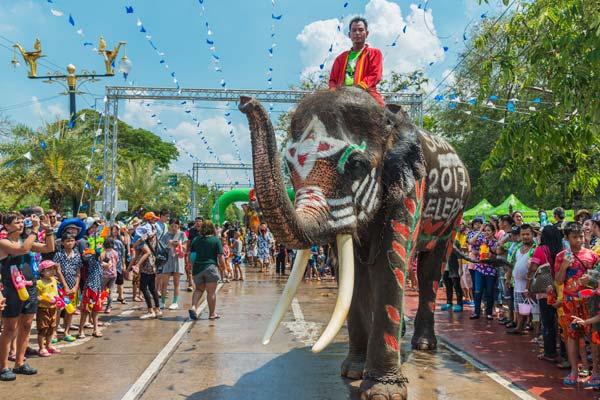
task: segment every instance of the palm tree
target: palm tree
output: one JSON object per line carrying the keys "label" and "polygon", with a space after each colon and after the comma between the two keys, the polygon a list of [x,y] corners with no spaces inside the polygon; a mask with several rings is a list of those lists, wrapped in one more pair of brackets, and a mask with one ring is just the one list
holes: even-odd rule
{"label": "palm tree", "polygon": [[0,177],[0,183],[4,189],[5,193],[15,196],[14,207],[27,195],[36,194],[42,199],[49,199],[50,207],[62,212],[64,199],[74,200],[79,197],[88,175],[87,167],[90,163],[91,152],[93,137],[88,126],[83,125],[75,129],[70,129],[64,123],[46,124],[36,131],[24,126],[18,126],[12,130],[12,141],[0,144],[0,153],[4,170]]}
{"label": "palm tree", "polygon": [[161,185],[159,179],[160,173],[156,167],[154,161],[147,159],[140,159],[135,161],[131,160],[127,160],[118,171],[118,177],[119,197],[128,201],[129,210],[146,209],[151,209],[156,202],[156,199],[161,189]]}

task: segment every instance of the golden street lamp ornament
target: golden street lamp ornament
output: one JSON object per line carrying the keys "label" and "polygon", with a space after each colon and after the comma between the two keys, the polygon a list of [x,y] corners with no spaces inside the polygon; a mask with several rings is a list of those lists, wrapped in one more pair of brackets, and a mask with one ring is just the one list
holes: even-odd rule
{"label": "golden street lamp ornament", "polygon": [[[98,53],[104,58],[106,71],[105,74],[97,74],[94,70],[90,71],[83,69],[81,74],[75,74],[76,68],[72,63],[67,66],[67,75],[58,71],[52,72],[48,72],[46,76],[37,76],[37,60],[42,57],[46,57],[42,53],[40,38],[36,39],[34,46],[34,51],[27,51],[18,43],[12,47],[19,50],[24,60],[29,66],[28,78],[33,79],[45,79],[44,82],[49,83],[59,83],[66,89],[69,96],[70,121],[69,125],[72,129],[76,123],[76,100],[75,95],[83,93],[76,90],[84,83],[97,81],[102,77],[111,77],[115,75],[113,68],[114,62],[122,45],[125,53],[119,63],[119,71],[126,78],[132,68],[132,64],[125,52],[126,42],[121,41],[111,50],[106,50],[106,43],[102,35],[100,38]],[[15,53],[11,62],[14,68],[20,66]]]}

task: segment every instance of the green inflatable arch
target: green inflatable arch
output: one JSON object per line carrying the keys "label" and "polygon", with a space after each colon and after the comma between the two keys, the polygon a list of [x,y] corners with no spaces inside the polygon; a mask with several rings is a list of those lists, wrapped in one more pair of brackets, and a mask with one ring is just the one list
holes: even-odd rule
{"label": "green inflatable arch", "polygon": [[[212,212],[212,218],[213,223],[220,225],[224,222],[224,217],[226,208],[231,204],[235,202],[249,202],[249,194],[251,189],[235,189],[225,193],[218,198],[213,207]],[[295,191],[291,188],[287,190],[289,198],[293,203],[295,199]]]}

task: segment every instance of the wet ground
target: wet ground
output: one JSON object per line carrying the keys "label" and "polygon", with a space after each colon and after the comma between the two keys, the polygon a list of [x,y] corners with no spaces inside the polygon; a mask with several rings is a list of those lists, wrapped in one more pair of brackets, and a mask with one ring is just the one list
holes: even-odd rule
{"label": "wet ground", "polygon": [[[19,376],[13,383],[0,383],[0,399],[118,399],[131,394],[131,390],[143,390],[142,399],[359,399],[358,383],[339,377],[339,367],[347,352],[345,328],[340,333],[333,344],[319,355],[311,354],[310,347],[327,322],[334,304],[337,289],[333,281],[303,282],[292,307],[269,345],[264,347],[260,342],[267,322],[284,285],[284,280],[251,271],[244,282],[232,282],[219,286],[217,309],[223,318],[210,322],[205,311],[198,322],[188,322],[186,310],[166,311],[163,319],[143,321],[138,318],[143,312],[143,302],[117,305],[112,314],[101,316],[105,324],[103,338],[88,338],[62,347],[63,353],[47,358],[32,357],[29,364],[41,371],[34,377]],[[411,352],[408,339],[403,345],[404,372],[410,380],[409,399],[454,399],[483,398],[487,400],[518,398],[514,393],[452,352],[442,347],[435,353]],[[190,293],[185,293],[180,301],[182,305],[189,303]],[[166,356],[162,362],[156,361],[159,353]],[[179,332],[181,340],[172,339]],[[412,333],[410,325],[407,340]]]}

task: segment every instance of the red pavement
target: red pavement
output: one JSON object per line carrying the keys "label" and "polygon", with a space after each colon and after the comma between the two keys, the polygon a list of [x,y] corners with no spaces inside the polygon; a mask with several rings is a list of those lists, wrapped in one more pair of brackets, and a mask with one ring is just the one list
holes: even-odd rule
{"label": "red pavement", "polygon": [[[537,359],[538,345],[530,342],[534,334],[520,335],[510,335],[505,333],[506,329],[495,320],[491,321],[484,319],[472,320],[468,318],[472,311],[472,307],[466,306],[462,313],[457,313],[441,311],[439,307],[445,303],[445,288],[440,288],[438,294],[435,317],[436,333],[451,345],[461,350],[496,372],[509,381],[514,383],[538,398],[550,400],[561,400],[600,399],[600,393],[584,387],[580,383],[578,387],[567,387],[562,384],[562,378],[567,375],[568,371],[558,369],[555,364]],[[406,302],[405,309],[408,316],[414,317],[418,304],[418,293],[408,291],[405,297]]]}

